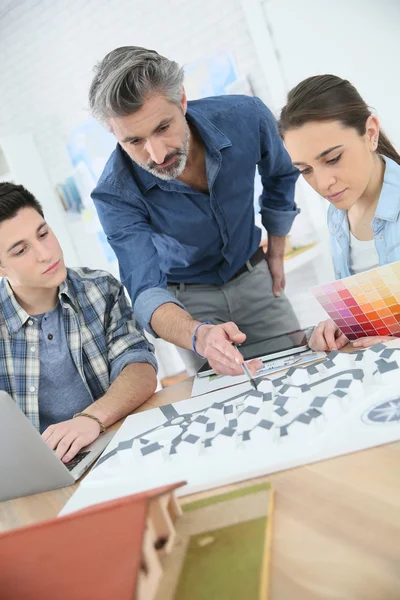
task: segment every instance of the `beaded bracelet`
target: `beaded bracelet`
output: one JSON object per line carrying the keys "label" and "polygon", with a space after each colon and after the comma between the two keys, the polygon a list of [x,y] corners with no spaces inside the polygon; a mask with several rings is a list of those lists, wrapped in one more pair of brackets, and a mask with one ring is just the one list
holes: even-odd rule
{"label": "beaded bracelet", "polygon": [[192,349],[195,354],[201,358],[203,359],[206,358],[197,352],[195,344],[196,344],[196,338],[198,329],[203,325],[210,324],[208,325],[212,325],[212,323],[208,321],[207,321],[199,323],[197,326],[192,337]]}
{"label": "beaded bracelet", "polygon": [[94,420],[99,424],[100,428],[100,432],[103,433],[106,429],[106,428],[102,422],[95,416],[91,414],[84,412],[80,412],[73,415],[73,418],[79,417],[81,416],[90,418]]}

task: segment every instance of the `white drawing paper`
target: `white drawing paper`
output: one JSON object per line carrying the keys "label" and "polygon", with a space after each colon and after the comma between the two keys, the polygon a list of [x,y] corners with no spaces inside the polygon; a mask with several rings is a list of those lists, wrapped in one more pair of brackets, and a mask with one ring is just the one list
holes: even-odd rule
{"label": "white drawing paper", "polygon": [[377,344],[370,349],[351,354],[331,352],[324,362],[302,368],[291,368],[277,380],[262,379],[257,392],[247,383],[136,414],[128,417],[92,470],[64,508],[62,514],[102,501],[177,481],[186,480],[188,484],[177,491],[183,495],[360,450],[400,439],[400,349]]}

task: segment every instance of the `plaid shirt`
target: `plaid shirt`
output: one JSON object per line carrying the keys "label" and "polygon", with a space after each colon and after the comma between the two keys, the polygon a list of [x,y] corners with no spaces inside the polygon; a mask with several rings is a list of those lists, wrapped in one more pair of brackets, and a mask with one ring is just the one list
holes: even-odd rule
{"label": "plaid shirt", "polygon": [[[72,358],[94,402],[104,395],[113,381],[127,364],[138,362],[151,363],[157,370],[157,365],[152,346],[146,339],[141,328],[137,325],[123,287],[113,276],[104,271],[95,271],[85,268],[67,269],[67,278],[60,286],[58,295],[61,306],[66,335]],[[40,368],[39,345],[39,328],[36,321],[19,305],[5,277],[0,282],[0,389],[10,394],[35,427],[39,429],[39,382]]]}

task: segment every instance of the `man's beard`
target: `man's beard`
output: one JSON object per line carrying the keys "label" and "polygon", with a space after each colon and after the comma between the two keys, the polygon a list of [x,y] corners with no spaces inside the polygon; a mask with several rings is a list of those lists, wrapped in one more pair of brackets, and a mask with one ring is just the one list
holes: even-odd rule
{"label": "man's beard", "polygon": [[185,133],[184,142],[182,148],[178,150],[178,149],[172,152],[166,156],[163,162],[167,162],[171,159],[175,157],[175,161],[167,167],[161,168],[156,162],[152,161],[149,163],[138,163],[140,167],[141,167],[155,176],[163,180],[170,180],[175,179],[181,175],[185,168],[189,149],[190,131],[188,124],[185,121]]}

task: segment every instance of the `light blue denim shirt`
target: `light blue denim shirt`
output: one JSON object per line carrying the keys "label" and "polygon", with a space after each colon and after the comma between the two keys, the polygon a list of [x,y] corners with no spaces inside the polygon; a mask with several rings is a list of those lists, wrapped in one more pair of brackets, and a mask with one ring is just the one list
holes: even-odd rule
{"label": "light blue denim shirt", "polygon": [[[400,166],[390,158],[384,157],[386,165],[383,184],[372,225],[376,249],[379,257],[379,265],[383,265],[400,260]],[[347,211],[337,209],[332,203],[329,207],[327,220],[330,234],[330,243],[333,264],[336,280],[353,275],[350,268],[350,257],[349,226],[347,216]]]}

